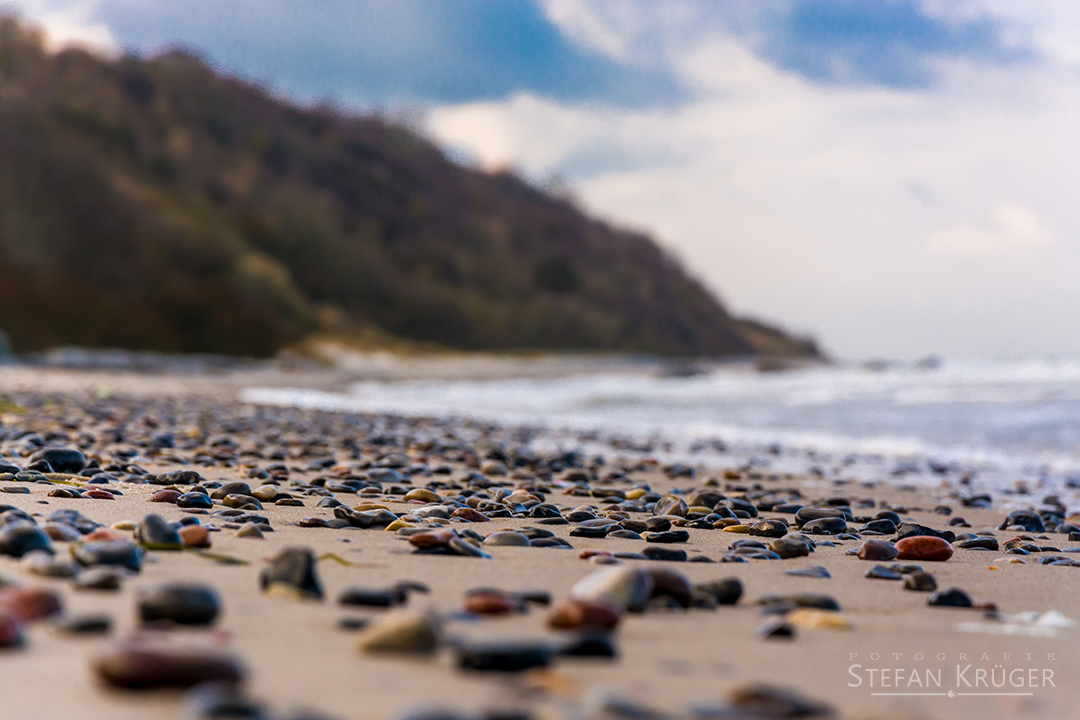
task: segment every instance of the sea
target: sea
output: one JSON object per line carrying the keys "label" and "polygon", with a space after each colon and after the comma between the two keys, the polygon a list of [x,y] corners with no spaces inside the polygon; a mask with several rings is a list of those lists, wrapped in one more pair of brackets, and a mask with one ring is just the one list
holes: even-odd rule
{"label": "sea", "polygon": [[436,381],[358,382],[335,393],[283,388],[248,388],[243,395],[249,402],[310,408],[473,420],[542,429],[535,441],[549,447],[591,443],[631,454],[641,453],[716,467],[755,465],[781,471],[815,470],[839,477],[903,478],[905,482],[940,482],[942,478],[975,478],[974,487],[1074,495],[1080,484],[1080,361],[1054,359],[945,361],[915,364],[842,364],[762,373],[747,364],[718,367],[697,374],[629,373],[621,371],[560,378]]}

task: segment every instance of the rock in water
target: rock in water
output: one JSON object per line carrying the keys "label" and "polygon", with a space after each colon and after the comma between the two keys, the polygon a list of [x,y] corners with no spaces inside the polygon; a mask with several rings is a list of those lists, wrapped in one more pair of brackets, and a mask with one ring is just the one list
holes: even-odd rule
{"label": "rock in water", "polygon": [[182,625],[195,625],[204,626],[213,624],[220,611],[220,602],[217,594],[210,586],[188,583],[171,583],[143,589],[139,593],[138,606],[142,622],[147,623],[169,621]]}
{"label": "rock in water", "polygon": [[264,569],[260,575],[260,583],[264,592],[279,593],[311,599],[322,600],[323,594],[316,570],[316,560],[311,549],[300,547],[290,547],[284,549],[275,557],[270,566]]}

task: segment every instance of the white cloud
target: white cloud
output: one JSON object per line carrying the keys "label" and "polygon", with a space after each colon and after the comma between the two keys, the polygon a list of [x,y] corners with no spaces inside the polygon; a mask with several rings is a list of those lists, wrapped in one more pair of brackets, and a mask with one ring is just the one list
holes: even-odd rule
{"label": "white cloud", "polygon": [[108,26],[94,17],[100,3],[95,0],[21,0],[17,2],[6,3],[3,7],[13,8],[45,32],[47,46],[53,51],[71,47],[79,47],[106,53],[116,52],[117,42]]}
{"label": "white cloud", "polygon": [[[1074,128],[1080,105],[1080,78],[1067,55],[1046,50],[1032,62],[993,66],[957,59],[939,61],[940,85],[923,91],[816,85],[768,64],[717,23],[688,21],[696,3],[677,3],[677,20],[661,17],[669,4],[550,1],[567,34],[619,58],[638,50],[654,52],[693,90],[693,99],[675,107],[628,111],[521,96],[502,102],[436,108],[429,116],[429,131],[439,140],[467,147],[484,161],[517,164],[539,175],[568,166],[601,146],[632,161],[612,169],[569,176],[586,208],[654,233],[738,312],[748,312],[816,333],[827,347],[844,356],[888,355],[914,357],[934,352],[956,355],[1052,353],[1080,355],[1080,339],[1072,331],[1080,317],[1062,317],[1062,308],[1080,308],[1080,246],[1080,210],[1069,195],[1080,152]],[[1020,35],[1036,22],[1003,16]],[[657,28],[651,47],[639,34],[653,19]],[[612,16],[615,5],[634,20]]]}
{"label": "white cloud", "polygon": [[926,247],[931,253],[950,254],[972,257],[976,257],[1006,253],[1016,254],[1039,250],[1054,242],[1055,235],[1032,210],[1017,204],[1001,204],[994,209],[987,224],[979,225],[958,224],[932,234],[927,240]]}

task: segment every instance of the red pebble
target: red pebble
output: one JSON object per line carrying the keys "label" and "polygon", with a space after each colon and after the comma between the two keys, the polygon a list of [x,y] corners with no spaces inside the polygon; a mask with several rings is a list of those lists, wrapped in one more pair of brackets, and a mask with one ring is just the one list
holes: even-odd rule
{"label": "red pebble", "polygon": [[898,558],[904,560],[929,561],[947,561],[953,554],[953,549],[949,543],[941,538],[929,536],[911,536],[900,540],[894,545],[899,552]]}
{"label": "red pebble", "polygon": [[110,541],[127,539],[129,536],[109,528],[98,528],[85,536],[85,541]]}
{"label": "red pebble", "polygon": [[481,513],[471,508],[459,508],[452,513],[451,517],[461,518],[469,522],[488,522],[489,518]]}
{"label": "red pebble", "polygon": [[6,613],[19,622],[31,622],[62,613],[62,607],[60,596],[55,592],[46,588],[29,587],[0,590],[0,607]]}
{"label": "red pebble", "polygon": [[13,648],[20,647],[23,643],[23,635],[19,623],[11,616],[5,613],[0,613],[0,648]]}
{"label": "red pebble", "polygon": [[97,489],[89,490],[82,493],[82,497],[86,498],[106,500],[115,500],[114,496],[110,493],[106,491]]}
{"label": "red pebble", "polygon": [[453,530],[433,530],[417,533],[409,536],[409,543],[418,548],[428,548],[444,546],[457,535]]}
{"label": "red pebble", "polygon": [[467,595],[464,608],[466,612],[487,615],[501,615],[523,611],[521,602],[502,593],[496,592],[477,592]]}
{"label": "red pebble", "polygon": [[175,503],[182,493],[173,489],[164,489],[152,495],[148,500],[148,502]]}
{"label": "red pebble", "polygon": [[587,550],[582,550],[579,554],[579,559],[587,559],[596,556],[611,556],[612,552],[601,550],[585,549]]}

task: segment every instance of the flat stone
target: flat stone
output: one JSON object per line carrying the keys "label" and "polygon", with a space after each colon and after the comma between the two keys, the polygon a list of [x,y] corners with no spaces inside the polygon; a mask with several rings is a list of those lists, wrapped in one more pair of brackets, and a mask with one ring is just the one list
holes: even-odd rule
{"label": "flat stone", "polygon": [[172,582],[139,590],[138,609],[143,623],[153,623],[166,621],[182,625],[208,626],[213,624],[221,610],[221,604],[217,592],[209,585],[181,582]]}
{"label": "flat stone", "polygon": [[134,642],[125,642],[112,647],[96,657],[93,663],[94,672],[108,685],[130,689],[144,689],[156,687],[188,687],[211,681],[236,683],[244,679],[245,671],[239,662],[231,656],[218,651],[188,648],[155,647]]}
{"label": "flat stone", "polygon": [[458,647],[458,664],[462,669],[489,672],[519,672],[539,667],[546,667],[551,664],[554,654],[552,648],[546,644],[530,642],[503,642],[468,643]]}
{"label": "flat stone", "polygon": [[143,552],[141,548],[129,540],[109,540],[107,541],[92,541],[75,544],[71,549],[72,556],[80,564],[86,566],[117,566],[126,568],[137,573],[141,570],[142,564]]}
{"label": "flat stone", "polygon": [[440,630],[436,619],[428,614],[393,612],[374,621],[363,630],[357,642],[358,647],[362,652],[375,653],[429,654],[435,651],[439,643]]}
{"label": "flat stone", "polygon": [[903,574],[886,566],[880,565],[874,565],[864,576],[871,579],[894,580],[900,580],[904,578]]}

